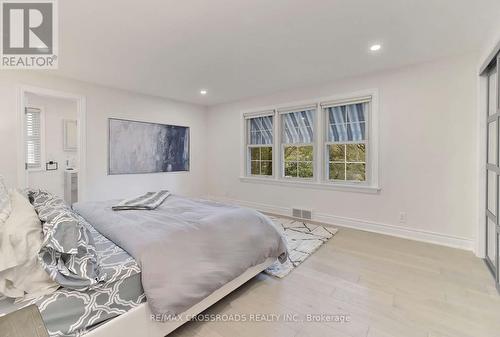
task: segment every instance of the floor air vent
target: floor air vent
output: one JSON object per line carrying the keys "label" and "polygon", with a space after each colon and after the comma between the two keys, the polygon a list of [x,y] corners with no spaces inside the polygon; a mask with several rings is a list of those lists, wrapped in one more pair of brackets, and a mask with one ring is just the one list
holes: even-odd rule
{"label": "floor air vent", "polygon": [[312,219],[312,211],[310,210],[301,209],[293,208],[292,211],[292,216],[297,218],[306,219]]}

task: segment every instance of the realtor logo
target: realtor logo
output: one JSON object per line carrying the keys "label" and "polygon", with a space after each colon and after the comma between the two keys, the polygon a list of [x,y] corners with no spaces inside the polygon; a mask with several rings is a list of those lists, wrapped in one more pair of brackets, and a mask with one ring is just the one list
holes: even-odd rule
{"label": "realtor logo", "polygon": [[2,24],[1,25],[1,67],[9,69],[56,69],[58,65],[58,45],[57,4],[55,0],[33,0],[29,2],[16,0],[0,0]]}

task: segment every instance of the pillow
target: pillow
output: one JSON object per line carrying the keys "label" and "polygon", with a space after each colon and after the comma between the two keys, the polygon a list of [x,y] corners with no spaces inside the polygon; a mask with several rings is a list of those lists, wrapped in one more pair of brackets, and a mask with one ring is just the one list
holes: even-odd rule
{"label": "pillow", "polygon": [[85,291],[92,288],[103,279],[101,275],[93,237],[88,229],[90,225],[80,216],[74,212],[65,204],[63,200],[44,191],[30,191],[29,196],[42,223],[43,235],[43,241],[39,256],[40,261],[45,270],[55,282],[64,287],[77,290]]}
{"label": "pillow", "polygon": [[40,264],[38,258],[38,253],[42,245],[42,230],[40,221],[33,207],[26,198],[17,191],[13,190],[10,193],[10,201],[12,206],[12,210],[10,215],[2,228],[2,232],[0,238],[0,267],[0,293],[8,297],[26,297],[26,294],[33,296],[45,295],[54,291],[59,287],[49,276],[44,270]]}
{"label": "pillow", "polygon": [[0,225],[3,225],[9,216],[11,212],[11,203],[9,194],[7,189],[4,184],[2,175],[1,177],[0,175]]}

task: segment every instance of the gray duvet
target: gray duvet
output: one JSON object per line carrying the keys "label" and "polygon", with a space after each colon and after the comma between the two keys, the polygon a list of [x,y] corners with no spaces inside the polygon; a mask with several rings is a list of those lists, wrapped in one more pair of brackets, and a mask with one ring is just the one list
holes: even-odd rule
{"label": "gray duvet", "polygon": [[157,209],[149,211],[135,210],[115,212],[110,209],[117,201],[80,203],[75,205],[74,209],[96,228],[102,234],[133,256],[140,265],[142,272],[142,283],[150,308],[154,314],[166,316],[180,314],[244,272],[248,268],[264,262],[268,258],[280,258],[283,262],[286,257],[286,245],[280,234],[269,219],[256,211],[208,201],[190,199],[172,195]]}

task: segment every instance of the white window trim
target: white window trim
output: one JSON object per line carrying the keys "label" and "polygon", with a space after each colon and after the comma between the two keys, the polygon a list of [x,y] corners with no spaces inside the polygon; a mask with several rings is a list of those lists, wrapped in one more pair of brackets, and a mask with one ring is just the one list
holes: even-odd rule
{"label": "white window trim", "polygon": [[[379,96],[378,89],[369,89],[355,92],[290,103],[274,105],[241,112],[241,157],[240,182],[270,184],[294,187],[367,193],[378,193],[381,189],[379,182]],[[327,125],[326,120],[326,114],[320,104],[348,103],[355,100],[364,99],[371,96],[370,109],[367,126],[368,141],[367,156],[367,182],[353,182],[347,181],[337,182],[328,180],[326,148]],[[313,164],[314,170],[314,179],[308,179],[284,177],[282,173],[283,167],[282,158],[281,121],[278,111],[291,111],[297,107],[310,106],[315,104],[316,108],[314,119],[314,160]],[[274,111],[273,126],[273,176],[250,176],[247,172],[247,135],[246,118],[260,115],[257,111],[265,112]]]}
{"label": "white window trim", "polygon": [[[254,110],[250,112],[244,112],[242,115],[242,127],[241,131],[242,137],[242,167],[241,176],[248,177],[254,179],[266,179],[264,180],[274,179],[276,176],[276,152],[275,150],[276,138],[274,134],[276,129],[276,111],[273,109],[263,109],[256,112]],[[265,116],[273,116],[273,144],[249,144],[250,135],[250,131],[248,127],[247,121],[253,118],[261,117]],[[269,176],[261,175],[251,175],[251,162],[250,153],[249,149],[252,147],[272,147],[272,156],[273,174]]]}
{"label": "white window trim", "polygon": [[374,194],[378,193],[382,189],[379,187],[375,187],[363,185],[336,184],[330,183],[320,183],[312,181],[305,181],[294,179],[274,179],[262,176],[263,177],[249,176],[242,176],[238,179],[242,182],[247,183],[269,184],[273,185],[304,188],[322,190],[335,190],[349,192],[353,192],[370,194]]}
{"label": "white window trim", "polygon": [[[273,177],[275,173],[274,170],[274,156],[275,158],[273,144],[248,144],[247,142],[246,147],[246,175],[249,177],[268,178]],[[252,148],[260,148],[264,147],[272,147],[273,175],[252,175],[251,172],[251,154],[249,150]],[[257,160],[261,162],[264,160]]]}
{"label": "white window trim", "polygon": [[[317,179],[317,173],[316,148],[317,120],[318,110],[318,105],[316,103],[290,107],[290,105],[284,108],[277,108],[278,129],[279,135],[278,139],[279,145],[279,159],[277,166],[279,169],[280,179],[289,182],[315,182]],[[313,143],[283,143],[283,115],[289,113],[302,111],[314,109],[313,120]],[[312,163],[313,167],[313,178],[289,177],[285,176],[285,168],[284,151],[285,146],[313,146],[313,159]]]}
{"label": "white window trim", "polygon": [[[358,102],[366,102],[368,97],[363,97],[363,98],[351,100],[346,99],[342,99],[338,101],[328,102],[328,104],[323,104],[321,112],[323,114],[324,122],[323,124],[324,128],[324,136],[322,141],[324,164],[323,179],[325,183],[358,186],[372,186],[372,175],[373,173],[370,166],[372,162],[371,161],[372,154],[371,153],[372,149],[370,145],[370,142],[372,135],[371,125],[372,119],[371,115],[372,111],[371,105],[372,101],[372,97],[369,97],[370,109],[368,113],[365,117],[365,132],[367,136],[365,140],[361,141],[352,141],[330,142],[327,139],[329,126],[327,114],[323,107],[340,106],[354,104]],[[364,142],[365,146],[365,164],[367,167],[365,181],[329,180],[329,160],[328,145],[332,145],[336,144],[340,145],[347,144],[359,144]]]}
{"label": "white window trim", "polygon": [[[40,138],[41,136],[40,143],[40,168],[29,168],[26,166],[26,172],[36,172],[45,171],[45,166],[44,166],[46,162],[45,157],[45,110],[43,106],[39,106],[30,105],[25,108],[34,109],[38,109],[40,112]],[[24,120],[23,125],[25,126],[24,131],[23,137],[24,141],[24,146],[26,149],[26,140],[27,142],[26,135],[26,117],[24,114]],[[27,161],[26,154],[24,160],[26,165],[26,159]]]}

